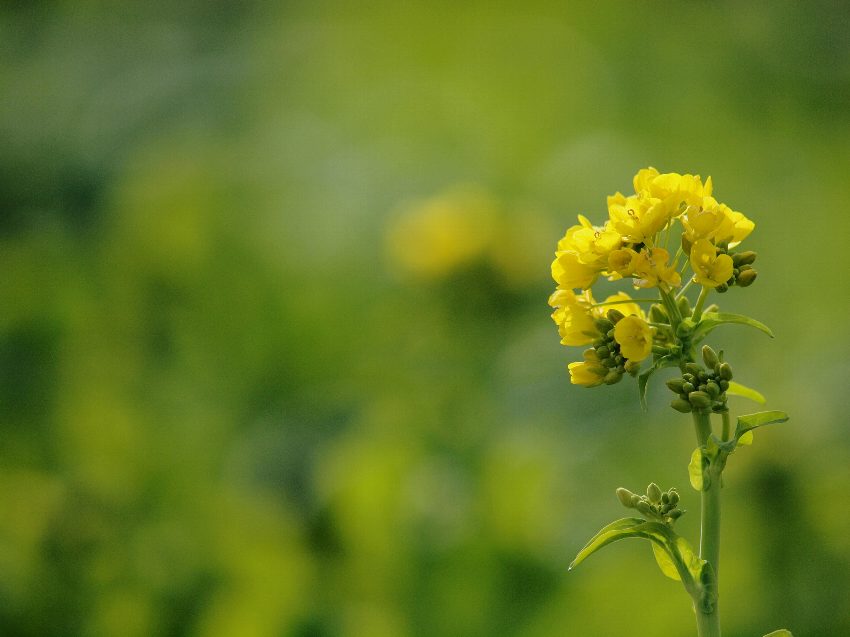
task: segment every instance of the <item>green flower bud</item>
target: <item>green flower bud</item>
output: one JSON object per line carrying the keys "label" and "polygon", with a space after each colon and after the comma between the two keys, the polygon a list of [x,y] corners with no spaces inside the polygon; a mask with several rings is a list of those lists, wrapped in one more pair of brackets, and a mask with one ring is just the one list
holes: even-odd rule
{"label": "green flower bud", "polygon": [[633,508],[632,500],[635,495],[630,491],[624,488],[619,488],[616,490],[616,494],[622,505],[627,508]]}
{"label": "green flower bud", "polygon": [[722,392],[726,392],[728,390],[729,386],[729,381],[725,380],[726,379],[721,379],[719,382],[719,386]]}
{"label": "green flower bud", "polygon": [[756,259],[757,254],[752,251],[746,251],[733,255],[733,264],[736,266],[749,265],[753,263]]}
{"label": "green flower bud", "polygon": [[685,318],[679,325],[677,329],[677,335],[681,338],[687,338],[693,331],[695,324],[691,319]]}
{"label": "green flower bud", "polygon": [[596,348],[596,352],[599,359],[604,359],[608,357],[610,352],[607,346],[604,345]]}
{"label": "green flower bud", "polygon": [[701,370],[700,366],[692,362],[688,362],[685,366],[686,371],[692,374],[697,378],[702,370]]}
{"label": "green flower bud", "polygon": [[624,314],[618,310],[613,308],[609,309],[606,315],[608,319],[614,324],[618,323],[623,317],[624,319]]}
{"label": "green flower bud", "polygon": [[613,329],[613,323],[609,320],[605,318],[595,318],[595,324],[600,333],[604,334]]}
{"label": "green flower bud", "polygon": [[674,509],[669,512],[668,517],[672,518],[674,521],[683,515],[684,511],[680,509]]}
{"label": "green flower bud", "polygon": [[688,299],[684,295],[677,300],[677,306],[681,315],[684,316],[690,316],[692,312]]}
{"label": "green flower bud", "polygon": [[683,391],[684,380],[681,378],[669,379],[671,380],[666,381],[666,385],[669,389],[675,393],[682,393]]}
{"label": "green flower bud", "polygon": [[639,372],[641,367],[641,362],[629,360],[625,363],[624,367],[624,371],[628,373],[632,376],[636,376]]}
{"label": "green flower bud", "polygon": [[669,318],[666,312],[662,306],[658,304],[654,304],[650,307],[649,314],[650,321],[658,323],[669,323]]}
{"label": "green flower bud", "polygon": [[686,394],[690,394],[691,392],[695,391],[695,386],[690,382],[685,382],[682,386],[682,392]]}
{"label": "green flower bud", "polygon": [[678,493],[675,489],[670,489],[668,492],[670,502],[674,505],[676,505],[679,501],[680,497]]}
{"label": "green flower bud", "polygon": [[600,347],[604,346],[607,342],[607,340],[603,337],[604,338],[599,338],[593,341],[592,345],[596,348],[596,347]]}
{"label": "green flower bud", "polygon": [[757,272],[754,270],[748,270],[741,273],[736,282],[739,287],[747,287],[752,284],[755,280],[757,276]]}
{"label": "green flower bud", "polygon": [[642,499],[638,502],[636,507],[639,512],[645,515],[649,516],[653,515],[653,511],[651,506],[647,501]]}
{"label": "green flower bud", "polygon": [[668,492],[663,492],[661,495],[661,501],[663,505],[668,505],[670,502],[670,497]]}
{"label": "green flower bud", "polygon": [[689,394],[689,401],[694,407],[701,408],[708,408],[713,402],[710,396],[706,392],[702,391],[694,391]]}
{"label": "green flower bud", "polygon": [[728,291],[729,287],[729,283],[722,283],[715,288],[716,292],[720,293],[724,293]]}
{"label": "green flower bud", "polygon": [[719,361],[718,357],[716,353],[708,344],[703,346],[701,351],[703,359],[707,368],[714,368]]}
{"label": "green flower bud", "polygon": [[[608,385],[613,385],[620,381],[623,375],[616,369],[610,369],[602,381]],[[611,359],[607,359],[606,362],[609,360]]]}
{"label": "green flower bud", "polygon": [[616,361],[611,357],[610,356],[600,361],[603,366],[610,368],[615,368],[617,365]]}
{"label": "green flower bud", "polygon": [[706,385],[706,391],[711,397],[716,399],[720,394],[720,386],[713,381],[709,381]]}
{"label": "green flower bud", "polygon": [[719,374],[720,378],[726,381],[732,380],[733,376],[731,367],[728,363],[722,363],[720,367]]}
{"label": "green flower bud", "polygon": [[630,508],[636,508],[638,503],[638,502],[642,501],[640,496],[636,494],[632,494],[630,504]]}
{"label": "green flower bud", "polygon": [[657,484],[653,482],[648,485],[646,492],[647,496],[649,500],[652,504],[657,504],[661,502],[661,491]]}
{"label": "green flower bud", "polygon": [[684,413],[691,413],[692,409],[691,403],[687,401],[680,398],[676,398],[671,403],[671,407],[677,411]]}

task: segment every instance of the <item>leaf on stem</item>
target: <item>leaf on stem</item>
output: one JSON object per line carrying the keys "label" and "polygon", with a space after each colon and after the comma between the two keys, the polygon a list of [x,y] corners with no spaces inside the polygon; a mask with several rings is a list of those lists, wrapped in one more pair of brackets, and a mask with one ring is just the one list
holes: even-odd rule
{"label": "leaf on stem", "polygon": [[705,472],[704,459],[702,448],[698,447],[693,452],[688,467],[689,478],[691,486],[698,491],[703,491],[705,486],[704,475]]}
{"label": "leaf on stem", "polygon": [[746,316],[728,313],[707,312],[702,315],[701,319],[694,330],[692,338],[693,342],[697,342],[718,326],[727,323],[734,323],[746,325],[756,328],[772,338],[774,337],[772,330],[761,322]]}
{"label": "leaf on stem", "polygon": [[735,436],[739,444],[746,445],[752,443],[752,431],[757,428],[768,425],[787,421],[789,418],[786,413],[779,411],[766,411],[745,415],[738,417]]}
{"label": "leaf on stem", "polygon": [[762,394],[756,390],[733,381],[729,381],[729,386],[725,393],[746,398],[747,398],[761,404],[765,404],[766,400]]}
{"label": "leaf on stem", "polygon": [[638,387],[641,407],[645,412],[647,409],[646,396],[649,378],[657,370],[667,367],[675,366],[676,363],[672,356],[663,356],[656,360],[648,370],[640,374],[638,378]]}

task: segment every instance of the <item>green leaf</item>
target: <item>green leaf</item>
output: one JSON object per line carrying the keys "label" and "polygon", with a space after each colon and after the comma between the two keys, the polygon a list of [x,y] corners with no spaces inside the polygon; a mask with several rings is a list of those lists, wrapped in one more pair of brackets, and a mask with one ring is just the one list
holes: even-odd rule
{"label": "green leaf", "polygon": [[766,400],[762,394],[756,390],[733,381],[729,381],[729,386],[726,392],[726,394],[744,397],[752,400],[760,404],[765,404]]}
{"label": "green leaf", "polygon": [[659,545],[652,541],[651,546],[656,562],[664,575],[676,581],[682,581],[676,566],[669,554]]}
{"label": "green leaf", "polygon": [[646,396],[648,383],[650,376],[657,370],[667,367],[675,366],[676,363],[672,356],[663,356],[655,361],[649,369],[638,376],[638,385],[640,401],[641,406],[644,411],[647,410]]}
{"label": "green leaf", "polygon": [[737,444],[740,446],[750,446],[753,442],[753,432],[754,431],[750,430],[743,433],[737,440]]}
{"label": "green leaf", "polygon": [[704,485],[703,474],[704,476],[703,465],[703,456],[701,448],[697,447],[693,452],[688,466],[688,470],[690,482],[693,488],[698,491],[702,491]]}
{"label": "green leaf", "polygon": [[746,325],[753,327],[763,332],[772,338],[774,337],[773,332],[767,326],[760,322],[747,316],[728,313],[707,312],[703,314],[701,319],[694,330],[692,337],[693,342],[697,342],[715,328],[720,325],[727,323],[734,323]]}
{"label": "green leaf", "polygon": [[789,419],[788,415],[780,411],[766,411],[740,416],[738,417],[735,437],[739,439],[744,434],[760,427],[772,424],[784,422]]}
{"label": "green leaf", "polygon": [[584,547],[569,566],[567,570],[572,570],[592,554],[604,546],[618,539],[623,539],[616,533],[632,529],[646,520],[639,518],[622,518],[602,528]]}
{"label": "green leaf", "polygon": [[786,629],[782,629],[771,632],[763,637],[793,637],[792,633]]}
{"label": "green leaf", "polygon": [[657,556],[656,558],[663,572],[670,578],[673,570],[690,593],[704,592],[705,569],[710,567],[705,561],[700,559],[691,546],[685,539],[679,536],[668,526],[662,522],[648,521],[637,518],[623,518],[612,523],[600,530],[580,552],[569,568],[574,568],[590,555],[608,544],[622,539],[641,538],[650,540],[668,558],[662,562]]}

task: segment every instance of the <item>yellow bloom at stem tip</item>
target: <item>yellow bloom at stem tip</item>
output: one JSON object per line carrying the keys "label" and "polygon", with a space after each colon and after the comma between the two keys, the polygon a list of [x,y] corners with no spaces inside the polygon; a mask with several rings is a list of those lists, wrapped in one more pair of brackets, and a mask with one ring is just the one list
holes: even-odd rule
{"label": "yellow bloom at stem tip", "polygon": [[589,349],[584,352],[584,361],[569,363],[568,368],[571,378],[571,383],[587,387],[594,387],[603,383],[605,378],[609,371],[601,362],[593,349]]}
{"label": "yellow bloom at stem tip", "polygon": [[724,283],[733,276],[733,260],[728,254],[718,254],[717,248],[709,241],[701,238],[692,245],[690,253],[690,262],[695,275],[696,282],[706,287],[714,288]]}
{"label": "yellow bloom at stem tip", "polygon": [[621,354],[630,361],[638,362],[643,360],[651,353],[653,337],[652,328],[642,319],[636,316],[627,316],[618,321],[614,329],[614,338],[620,346]]}

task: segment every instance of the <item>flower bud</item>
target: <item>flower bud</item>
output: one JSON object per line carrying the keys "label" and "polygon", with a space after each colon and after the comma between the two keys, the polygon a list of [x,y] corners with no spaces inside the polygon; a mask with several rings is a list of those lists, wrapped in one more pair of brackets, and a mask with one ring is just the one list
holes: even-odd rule
{"label": "flower bud", "polygon": [[681,338],[685,338],[689,336],[693,331],[695,324],[691,319],[684,319],[677,328],[677,335]]}
{"label": "flower bud", "polygon": [[701,351],[703,359],[707,368],[713,368],[719,361],[718,357],[716,353],[708,344],[703,346]]}
{"label": "flower bud", "polygon": [[608,319],[612,324],[616,324],[624,317],[623,313],[616,309],[612,308],[613,309],[609,309],[606,315]]}
{"label": "flower bud", "polygon": [[725,392],[728,390],[729,386],[729,381],[723,379],[719,381],[719,385],[721,392]]}
{"label": "flower bud", "polygon": [[677,491],[673,489],[671,489],[668,491],[670,503],[674,505],[676,505],[679,501],[680,497]]}
{"label": "flower bud", "polygon": [[627,360],[624,365],[624,371],[628,373],[632,376],[636,376],[640,371],[641,363],[642,362],[638,361]]}
{"label": "flower bud", "polygon": [[733,255],[733,262],[736,267],[739,267],[743,265],[749,265],[753,263],[756,259],[756,253],[752,251],[746,251]]}
{"label": "flower bud", "polygon": [[696,377],[698,378],[702,370],[697,363],[689,362],[685,364],[685,369]]}
{"label": "flower bud", "polygon": [[685,512],[680,509],[674,509],[669,512],[668,516],[674,520],[678,519]]}
{"label": "flower bud", "polygon": [[740,287],[747,287],[752,284],[755,280],[757,276],[757,272],[754,270],[746,270],[740,274],[736,281],[737,285]]}
{"label": "flower bud", "polygon": [[720,394],[720,388],[718,384],[713,381],[709,381],[706,385],[706,391],[712,398],[716,399]]}
{"label": "flower bud", "polygon": [[716,292],[720,293],[724,293],[728,291],[729,287],[728,283],[722,283],[715,288]]}
{"label": "flower bud", "polygon": [[708,408],[713,402],[709,394],[703,391],[694,391],[689,394],[689,401],[694,407],[701,408]]}
{"label": "flower bud", "polygon": [[633,508],[632,499],[636,495],[624,488],[619,488],[615,491],[617,496],[622,505],[627,508]]}
{"label": "flower bud", "polygon": [[650,307],[649,314],[650,321],[658,323],[669,323],[669,318],[666,312],[662,306],[658,304],[654,304]]}
{"label": "flower bud", "polygon": [[639,512],[650,517],[653,513],[652,508],[649,503],[645,500],[641,500],[637,503],[636,507]]}
{"label": "flower bud", "polygon": [[[613,385],[620,381],[623,375],[616,369],[610,369],[604,378],[603,382],[608,385]],[[607,359],[606,361],[612,359]]]}
{"label": "flower bud", "polygon": [[613,323],[607,319],[601,317],[595,319],[595,324],[600,333],[605,334],[610,330],[613,329]]}
{"label": "flower bud", "polygon": [[732,370],[729,364],[724,362],[720,366],[719,375],[722,380],[728,381],[732,380],[733,376]]}
{"label": "flower bud", "polygon": [[678,394],[683,393],[683,388],[684,380],[681,378],[674,378],[666,381],[666,386],[673,392]]}
{"label": "flower bud", "polygon": [[661,491],[657,484],[653,482],[648,485],[646,492],[648,498],[651,503],[656,504],[660,503],[661,499]]}
{"label": "flower bud", "polygon": [[684,413],[689,413],[693,410],[691,404],[687,401],[680,398],[676,398],[671,403],[671,407],[677,411]]}
{"label": "flower bud", "polygon": [[686,394],[690,394],[691,392],[695,391],[695,387],[693,383],[689,382],[685,382],[682,386],[682,393]]}
{"label": "flower bud", "polygon": [[603,345],[597,348],[596,347],[596,351],[598,358],[603,359],[607,358],[608,357],[610,352],[608,347]]}

